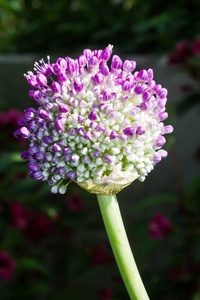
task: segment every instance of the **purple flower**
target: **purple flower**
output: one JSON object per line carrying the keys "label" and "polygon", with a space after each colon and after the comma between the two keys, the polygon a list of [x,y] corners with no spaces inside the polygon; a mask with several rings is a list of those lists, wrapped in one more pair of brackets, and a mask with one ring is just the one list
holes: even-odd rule
{"label": "purple flower", "polygon": [[[35,64],[36,75],[30,72],[25,76],[31,86],[30,97],[37,102],[38,109],[28,108],[24,113],[24,119],[20,120],[20,129],[15,132],[16,137],[28,140],[30,144],[28,150],[22,153],[22,158],[29,160],[30,177],[37,180],[47,181],[51,186],[52,193],[64,193],[69,182],[74,181],[83,188],[96,193],[116,193],[137,178],[142,182],[157,163],[167,156],[167,152],[161,148],[166,141],[163,135],[173,132],[172,125],[162,125],[168,116],[165,107],[167,99],[167,90],[153,80],[153,69],[135,71],[136,62],[132,60],[123,60],[117,55],[112,56],[113,46],[109,45],[105,49],[92,51],[86,48],[76,60],[68,57],[58,59],[55,64],[50,62],[50,57],[47,58],[47,64],[43,60]],[[111,64],[108,63],[111,57]],[[66,149],[70,149],[69,154]]]}
{"label": "purple flower", "polygon": [[134,136],[135,132],[135,130],[133,126],[132,127],[128,127],[123,130],[123,132],[126,136],[130,137]]}
{"label": "purple flower", "polygon": [[113,157],[110,155],[108,154],[110,153],[106,153],[103,158],[103,161],[107,163],[108,164],[112,164],[114,161]]}
{"label": "purple flower", "polygon": [[16,266],[16,262],[11,258],[10,254],[5,251],[0,251],[0,279],[6,280],[10,280],[13,275],[14,270]]}
{"label": "purple flower", "polygon": [[88,116],[88,118],[92,121],[96,121],[98,117],[97,114],[97,112],[95,111],[91,111]]}

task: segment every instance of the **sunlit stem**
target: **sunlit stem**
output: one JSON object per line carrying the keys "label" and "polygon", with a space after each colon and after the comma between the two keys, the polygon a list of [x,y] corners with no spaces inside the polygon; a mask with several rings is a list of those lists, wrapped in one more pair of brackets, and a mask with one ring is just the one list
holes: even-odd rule
{"label": "sunlit stem", "polygon": [[142,281],[135,262],[127,237],[126,233],[121,216],[121,215],[116,195],[97,195],[98,200],[103,219],[110,242],[116,261],[122,277],[131,300],[149,300],[148,296]]}

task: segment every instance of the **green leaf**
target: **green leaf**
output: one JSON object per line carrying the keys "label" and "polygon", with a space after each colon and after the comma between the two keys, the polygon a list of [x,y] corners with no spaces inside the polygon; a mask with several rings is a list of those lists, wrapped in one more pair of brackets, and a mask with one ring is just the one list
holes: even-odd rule
{"label": "green leaf", "polygon": [[5,233],[4,234],[3,239],[1,243],[1,248],[3,249],[12,250],[14,246],[18,245],[20,242],[22,237],[22,233],[21,232],[18,228],[8,227]]}
{"label": "green leaf", "polygon": [[0,0],[0,8],[6,11],[14,13],[19,12],[22,7],[20,1],[8,1]]}
{"label": "green leaf", "polygon": [[84,271],[79,277],[78,280],[82,282],[88,282],[90,280],[97,278],[105,272],[105,270],[107,270],[106,272],[108,273],[109,266],[108,265],[104,266],[106,265],[99,265],[85,269],[85,273]]}
{"label": "green leaf", "polygon": [[199,175],[191,182],[186,191],[187,196],[190,197],[194,197],[199,195],[200,189],[200,175]]}
{"label": "green leaf", "polygon": [[2,300],[8,300],[13,299],[11,300],[16,300],[39,299],[44,299],[41,297],[45,295],[49,292],[50,288],[49,284],[45,282],[40,282],[42,281],[31,284],[30,286],[22,285],[18,288],[13,289],[13,291],[10,291],[9,296],[10,294],[10,297],[5,299],[4,297]]}
{"label": "green leaf", "polygon": [[67,219],[63,219],[62,221],[62,225],[69,227],[73,227],[73,226],[77,227],[79,225],[86,225],[90,223],[90,219],[87,214],[81,213],[82,212],[78,213],[68,212]]}
{"label": "green leaf", "polygon": [[17,261],[17,265],[19,270],[28,271],[33,271],[37,270],[47,275],[49,274],[49,270],[39,261],[33,258],[22,258]]}
{"label": "green leaf", "polygon": [[71,256],[70,261],[68,261],[67,269],[67,273],[68,277],[72,280],[76,278],[77,279],[81,274],[84,269],[88,268],[87,260],[82,253],[78,252],[76,253],[75,253]]}
{"label": "green leaf", "polygon": [[35,195],[35,190],[39,184],[39,182],[35,180],[28,178],[26,178],[20,181],[15,184],[12,184],[7,191],[6,194],[10,196],[15,196],[15,195],[19,196],[21,194],[25,194],[29,195],[33,190]]}
{"label": "green leaf", "polygon": [[145,199],[141,201],[134,205],[134,212],[138,212],[151,206],[154,205],[171,202],[175,202],[178,201],[178,196],[171,194],[162,194],[158,195],[155,195]]}
{"label": "green leaf", "polygon": [[0,173],[3,172],[7,172],[8,169],[14,164],[18,163],[22,163],[24,161],[21,158],[20,153],[16,152],[7,152],[3,153],[0,157]]}
{"label": "green leaf", "polygon": [[199,300],[200,298],[200,288],[193,296],[191,300]]}

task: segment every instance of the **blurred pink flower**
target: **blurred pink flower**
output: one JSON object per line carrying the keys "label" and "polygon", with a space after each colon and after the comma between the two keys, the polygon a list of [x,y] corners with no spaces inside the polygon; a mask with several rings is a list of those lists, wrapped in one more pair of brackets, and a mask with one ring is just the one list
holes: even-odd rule
{"label": "blurred pink flower", "polygon": [[12,109],[8,110],[7,114],[7,118],[8,122],[15,126],[18,126],[18,122],[19,120],[24,118],[24,114],[19,110],[14,108],[10,108]]}
{"label": "blurred pink flower", "polygon": [[[15,127],[18,126],[18,122],[24,117],[23,113],[19,110],[14,108],[12,108],[7,111],[4,111],[0,110],[0,127],[5,127],[5,134],[4,132],[5,138],[9,136],[10,141],[11,140],[14,140],[13,133],[10,132],[11,127]],[[21,139],[17,141],[18,145],[22,148],[24,148],[26,144],[26,141]],[[6,144],[4,140],[2,141],[1,142],[2,146],[3,146],[1,150],[0,148],[0,153],[5,151],[4,148],[6,145],[7,147],[7,143]],[[7,140],[5,141],[7,142]],[[3,134],[3,131],[2,132]]]}
{"label": "blurred pink flower", "polygon": [[175,52],[171,53],[168,58],[168,63],[171,64],[177,64],[186,63],[188,60],[191,54],[191,47],[190,42],[186,40],[181,42],[176,45],[176,49]]}
{"label": "blurred pink flower", "polygon": [[20,228],[21,229],[25,228],[30,220],[30,219],[32,215],[31,210],[23,207],[22,204],[14,202],[12,202],[8,205],[10,206],[11,217],[11,221],[10,225],[14,227]]}
{"label": "blurred pink flower", "polygon": [[165,216],[160,213],[157,213],[149,223],[149,226],[150,238],[155,239],[160,239],[164,237],[170,230],[171,232],[171,226],[169,221]]}
{"label": "blurred pink flower", "polygon": [[23,113],[19,110],[14,108],[12,108],[7,111],[0,111],[0,126],[4,126],[8,124],[10,124],[14,126],[18,126],[18,121],[24,117]]}
{"label": "blurred pink flower", "polygon": [[40,241],[44,236],[53,234],[54,230],[54,221],[47,216],[46,214],[42,213],[40,213],[32,218],[31,222],[29,224],[25,233],[26,238],[31,241],[34,242]]}
{"label": "blurred pink flower", "polygon": [[92,266],[105,264],[113,261],[114,260],[113,256],[108,253],[105,245],[101,245],[92,249],[91,262],[91,264]]}
{"label": "blurred pink flower", "polygon": [[10,280],[13,274],[13,272],[15,268],[16,264],[14,260],[11,257],[6,251],[0,251],[0,279],[6,280]]}
{"label": "blurred pink flower", "polygon": [[182,55],[186,55],[190,54],[190,42],[187,40],[180,42],[176,45],[176,49],[179,54]]}
{"label": "blurred pink flower", "polygon": [[200,56],[200,36],[198,39],[197,38],[193,44],[192,48],[194,56]]}
{"label": "blurred pink flower", "polygon": [[82,198],[78,195],[71,195],[73,196],[69,196],[66,201],[67,207],[68,207],[70,211],[74,212],[78,212],[82,211],[82,210],[84,206],[84,204]]}
{"label": "blurred pink flower", "polygon": [[112,289],[110,288],[106,288],[101,290],[100,290],[99,294],[100,298],[98,299],[103,300],[111,300],[113,295],[114,294]]}

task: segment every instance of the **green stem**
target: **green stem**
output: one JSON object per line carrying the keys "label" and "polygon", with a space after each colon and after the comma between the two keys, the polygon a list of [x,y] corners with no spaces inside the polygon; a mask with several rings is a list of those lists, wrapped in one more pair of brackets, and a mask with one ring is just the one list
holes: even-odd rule
{"label": "green stem", "polygon": [[148,296],[145,289],[139,273],[128,241],[126,233],[121,216],[121,215],[116,195],[97,195],[98,200],[102,215],[103,219],[110,242],[116,261],[127,290],[129,294],[131,300],[149,300]]}

